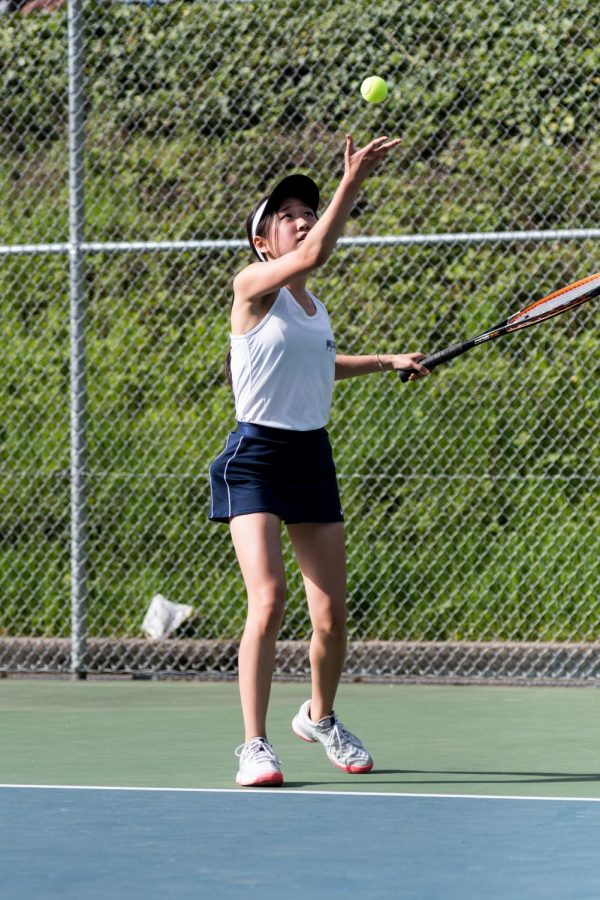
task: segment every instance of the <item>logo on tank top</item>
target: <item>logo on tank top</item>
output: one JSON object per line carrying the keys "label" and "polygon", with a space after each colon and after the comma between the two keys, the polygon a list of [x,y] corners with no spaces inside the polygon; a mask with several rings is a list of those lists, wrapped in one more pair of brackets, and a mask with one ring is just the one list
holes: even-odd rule
{"label": "logo on tank top", "polygon": [[336,344],[334,340],[330,339],[326,339],[326,350],[335,352],[336,350]]}

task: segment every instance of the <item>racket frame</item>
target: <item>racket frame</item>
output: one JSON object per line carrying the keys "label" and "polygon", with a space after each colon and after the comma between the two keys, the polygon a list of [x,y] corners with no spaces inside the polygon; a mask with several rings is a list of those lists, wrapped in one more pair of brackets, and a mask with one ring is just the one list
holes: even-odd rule
{"label": "racket frame", "polygon": [[[451,360],[481,344],[513,332],[532,326],[576,307],[600,294],[600,273],[596,273],[571,284],[536,301],[484,332],[472,338],[427,356],[418,363],[431,370],[441,364]],[[574,291],[574,296],[557,305],[551,305],[547,311],[542,311],[541,306]],[[398,375],[403,382],[407,381],[414,370],[398,370]],[[521,318],[537,308],[539,313],[526,319]]]}

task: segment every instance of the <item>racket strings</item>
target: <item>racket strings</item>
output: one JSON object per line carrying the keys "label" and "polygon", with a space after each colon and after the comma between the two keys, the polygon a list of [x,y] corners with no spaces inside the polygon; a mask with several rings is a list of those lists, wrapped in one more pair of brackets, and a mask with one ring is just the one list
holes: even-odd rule
{"label": "racket strings", "polygon": [[525,309],[515,314],[508,319],[508,325],[530,323],[536,322],[551,317],[585,302],[600,293],[600,274],[596,274],[585,279],[572,286],[543,298]]}

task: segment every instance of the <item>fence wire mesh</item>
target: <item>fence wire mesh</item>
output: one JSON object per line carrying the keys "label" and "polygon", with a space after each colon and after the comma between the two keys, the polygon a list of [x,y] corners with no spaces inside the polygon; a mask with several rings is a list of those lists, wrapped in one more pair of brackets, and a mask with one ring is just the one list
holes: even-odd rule
{"label": "fence wire mesh", "polygon": [[[246,215],[267,186],[292,169],[315,175],[327,201],[341,176],[343,135],[350,130],[359,143],[381,133],[403,136],[400,154],[366,184],[338,249],[312,287],[329,308],[341,353],[432,350],[479,332],[535,298],[599,269],[598,8],[585,0],[370,3],[355,0],[131,3],[84,0],[85,208],[86,516],[87,672],[233,673],[246,600],[226,528],[208,523],[208,464],[220,451],[233,421],[233,400],[222,375],[232,277],[250,258],[242,240]],[[403,386],[390,374],[338,383],[331,427],[347,524],[350,585],[350,676],[599,678],[598,346],[591,305],[542,327],[469,354],[424,382]],[[0,167],[3,331],[0,667],[4,671],[64,671],[70,667],[70,635],[69,160],[66,4],[4,4],[0,35],[3,82]],[[286,545],[290,595],[276,663],[279,674],[304,675],[310,626],[299,576]],[[194,608],[193,616],[166,640],[151,643],[140,633],[143,616],[156,593]],[[391,90],[385,105],[364,104],[358,90],[364,76],[384,75]]]}

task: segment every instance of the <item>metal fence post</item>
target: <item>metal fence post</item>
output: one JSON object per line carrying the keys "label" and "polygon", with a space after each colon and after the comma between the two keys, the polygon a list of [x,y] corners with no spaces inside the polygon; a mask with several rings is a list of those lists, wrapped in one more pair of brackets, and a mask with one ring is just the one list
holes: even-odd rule
{"label": "metal fence post", "polygon": [[[405,143],[368,185],[325,273],[316,275],[315,290],[327,303],[342,353],[372,353],[376,348],[437,349],[598,268],[598,227],[590,167],[598,146],[598,116],[588,71],[595,22],[592,3],[529,3],[401,4],[380,0],[375,18],[362,0],[246,3],[241,16],[214,0],[121,3],[69,0],[45,15],[2,14],[0,53],[6,111],[0,129],[2,329],[0,459],[0,671],[138,674],[232,675],[246,611],[228,532],[209,523],[208,463],[220,453],[234,410],[221,365],[228,342],[231,280],[249,257],[242,220],[254,191],[298,167],[322,179],[325,200],[340,175],[340,135],[350,127],[359,141],[394,128]],[[590,362],[598,346],[591,305],[544,328],[477,353],[412,389],[400,391],[395,377],[354,379],[335,385],[334,446],[348,529],[351,647],[346,671],[351,677],[573,679],[600,678],[600,555],[596,536],[598,468],[592,449],[599,419]],[[276,672],[305,677],[310,616],[288,541],[285,563],[293,573]],[[156,593],[193,607],[196,614],[161,643],[144,639],[143,616]],[[391,86],[386,105],[361,102],[362,59]],[[481,28],[472,28],[473,7],[481,8]],[[64,308],[69,277],[70,337]],[[71,391],[65,386],[67,355],[71,361]],[[311,89],[326,76],[330,90]]]}
{"label": "metal fence post", "polygon": [[85,538],[85,353],[84,330],[84,255],[82,247],[85,217],[83,172],[84,162],[83,22],[82,0],[70,0],[68,7],[68,99],[69,105],[69,231],[70,293],[70,363],[71,409],[71,610],[72,633],[71,671],[74,678],[85,679],[86,621]]}

